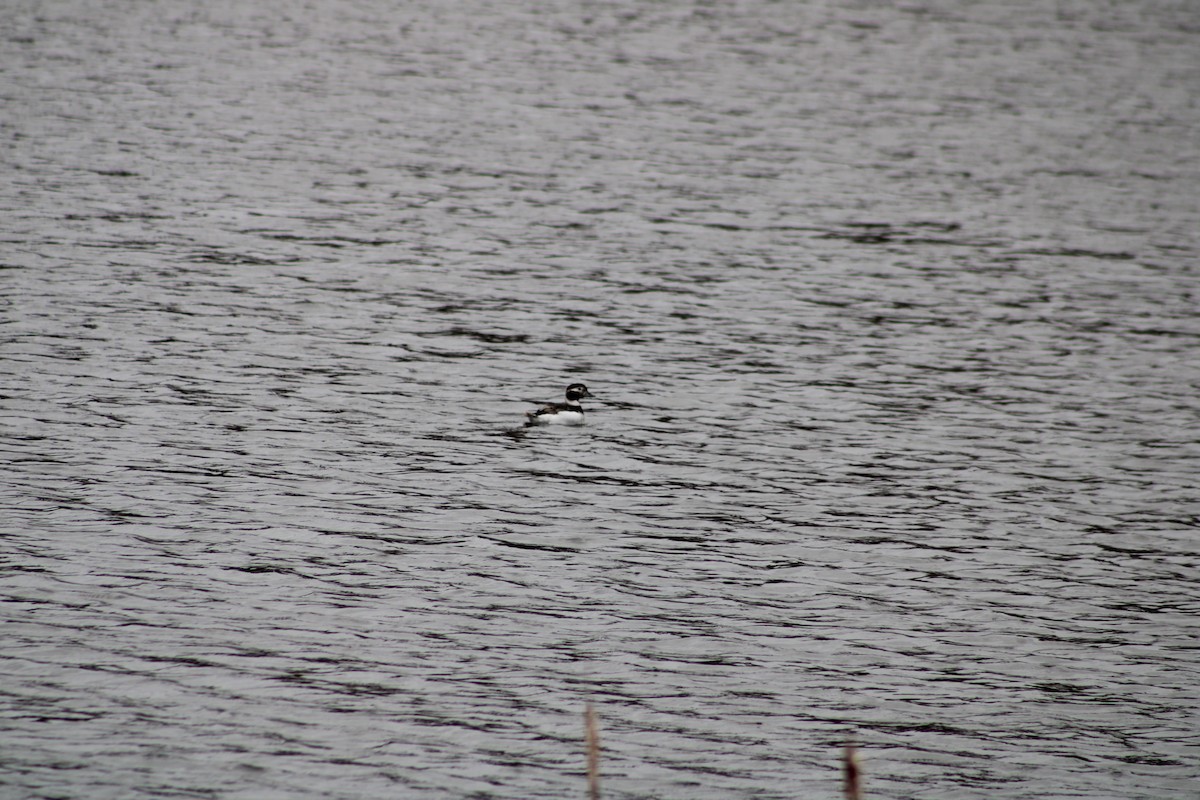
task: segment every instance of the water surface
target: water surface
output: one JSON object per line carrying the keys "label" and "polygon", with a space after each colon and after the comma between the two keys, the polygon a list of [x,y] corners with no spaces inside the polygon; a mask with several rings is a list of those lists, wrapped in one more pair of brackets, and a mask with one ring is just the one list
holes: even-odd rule
{"label": "water surface", "polygon": [[[369,1],[248,6],[18,4],[0,28],[4,143],[0,437],[4,457],[0,796],[19,798],[558,798],[584,795],[582,706],[594,702],[602,724],[605,798],[837,798],[840,744],[858,741],[871,798],[1143,798],[1184,797],[1200,777],[1197,558],[1200,380],[1197,274],[1200,18],[1183,3],[1045,4],[680,2],[387,4]],[[580,379],[595,393],[585,428],[522,430],[523,412]]]}

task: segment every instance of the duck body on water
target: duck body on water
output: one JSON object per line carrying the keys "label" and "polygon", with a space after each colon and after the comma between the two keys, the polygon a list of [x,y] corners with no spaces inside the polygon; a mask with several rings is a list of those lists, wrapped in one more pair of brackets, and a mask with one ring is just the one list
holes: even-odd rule
{"label": "duck body on water", "polygon": [[568,425],[576,426],[584,424],[584,414],[583,409],[579,401],[584,398],[592,396],[585,385],[581,383],[573,383],[565,389],[566,402],[560,403],[554,403],[548,404],[534,411],[526,412],[526,426],[557,425]]}

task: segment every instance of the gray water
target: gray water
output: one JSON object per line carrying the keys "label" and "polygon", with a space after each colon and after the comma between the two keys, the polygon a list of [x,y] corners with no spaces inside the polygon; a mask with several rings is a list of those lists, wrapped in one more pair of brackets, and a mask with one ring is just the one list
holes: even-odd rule
{"label": "gray water", "polygon": [[[868,798],[1195,798],[1200,784],[1200,496],[1200,267],[1200,8],[1188,2],[531,2],[85,3],[9,2],[0,23],[2,453],[0,793],[2,798],[564,798],[585,796],[582,708],[591,701],[600,717],[604,798],[839,798],[841,744],[859,743]],[[593,390],[584,428],[522,429],[522,413],[580,379]]]}

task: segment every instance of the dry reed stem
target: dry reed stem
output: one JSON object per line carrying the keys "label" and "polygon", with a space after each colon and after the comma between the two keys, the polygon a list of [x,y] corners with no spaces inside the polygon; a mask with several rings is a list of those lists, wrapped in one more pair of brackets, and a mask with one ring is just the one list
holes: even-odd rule
{"label": "dry reed stem", "polygon": [[595,713],[592,704],[588,702],[585,709],[585,731],[587,747],[587,769],[590,800],[600,800],[599,761],[600,751],[599,736]]}
{"label": "dry reed stem", "polygon": [[861,768],[856,748],[853,744],[847,744],[844,749],[843,760],[844,793],[846,800],[861,800],[862,796],[861,789]]}

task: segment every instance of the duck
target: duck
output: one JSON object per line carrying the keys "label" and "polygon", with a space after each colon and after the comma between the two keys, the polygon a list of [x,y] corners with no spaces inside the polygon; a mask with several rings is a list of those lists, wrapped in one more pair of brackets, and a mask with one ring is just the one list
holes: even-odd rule
{"label": "duck", "polygon": [[593,397],[583,383],[572,383],[565,390],[566,403],[550,403],[537,410],[526,412],[526,426],[551,425],[582,425],[584,421],[584,412],[579,402],[582,398]]}

